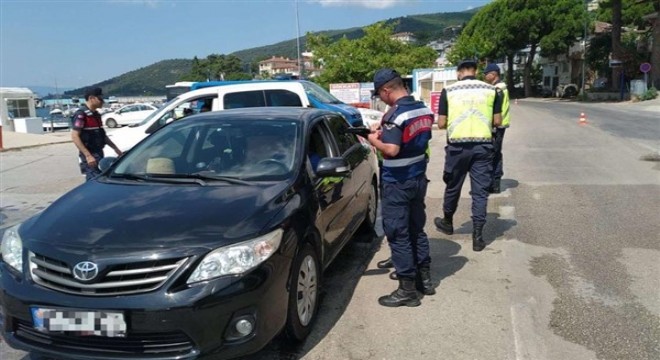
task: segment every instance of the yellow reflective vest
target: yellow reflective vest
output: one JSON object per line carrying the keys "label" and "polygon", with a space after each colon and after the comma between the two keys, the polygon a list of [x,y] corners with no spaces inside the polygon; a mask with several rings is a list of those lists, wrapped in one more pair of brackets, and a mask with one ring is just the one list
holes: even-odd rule
{"label": "yellow reflective vest", "polygon": [[508,88],[504,82],[499,82],[494,85],[501,90],[503,94],[502,99],[502,113],[501,111],[502,119],[502,124],[497,128],[508,128],[510,123],[510,114],[509,112],[510,108],[510,104]]}
{"label": "yellow reflective vest", "polygon": [[496,95],[496,87],[479,80],[468,79],[459,81],[446,87],[447,100],[448,106],[447,129],[447,138],[449,143],[476,142],[492,142],[493,115],[494,103]]}

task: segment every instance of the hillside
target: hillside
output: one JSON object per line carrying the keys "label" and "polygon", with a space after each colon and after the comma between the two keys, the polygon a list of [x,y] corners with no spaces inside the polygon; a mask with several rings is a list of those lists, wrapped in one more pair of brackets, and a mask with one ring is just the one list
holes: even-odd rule
{"label": "hillside", "polygon": [[[192,59],[173,59],[163,61],[129,72],[99,83],[88,86],[101,86],[108,96],[165,95],[165,85],[179,81],[180,77],[189,72],[192,66]],[[388,19],[384,21],[389,24],[396,23],[395,32],[412,32],[418,39],[421,45],[437,39],[447,39],[457,35],[447,28],[463,25],[468,22],[478,9],[463,12],[424,14]],[[231,54],[236,56],[246,63],[250,63],[276,56],[296,58],[297,45],[296,38],[274,44],[237,51]],[[363,28],[356,27],[342,30],[333,30],[318,32],[335,40],[345,36],[350,39],[356,39],[363,35]],[[85,87],[64,92],[68,96],[82,96]],[[305,38],[301,36],[301,49],[305,48]]]}

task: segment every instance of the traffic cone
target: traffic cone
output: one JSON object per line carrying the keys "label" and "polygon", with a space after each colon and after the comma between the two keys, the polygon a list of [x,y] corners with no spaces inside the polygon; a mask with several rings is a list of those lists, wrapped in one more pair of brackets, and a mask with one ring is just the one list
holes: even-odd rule
{"label": "traffic cone", "polygon": [[582,125],[586,124],[587,122],[587,118],[584,112],[581,112],[580,115],[579,120],[579,124]]}
{"label": "traffic cone", "polygon": [[517,105],[518,104],[518,100],[517,97],[514,101],[514,104]]}

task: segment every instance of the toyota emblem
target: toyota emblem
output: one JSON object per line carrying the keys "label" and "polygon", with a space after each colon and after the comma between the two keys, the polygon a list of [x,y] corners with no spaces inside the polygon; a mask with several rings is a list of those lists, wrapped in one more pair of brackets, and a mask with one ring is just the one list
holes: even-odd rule
{"label": "toyota emblem", "polygon": [[73,274],[75,278],[81,281],[89,281],[94,279],[98,274],[98,265],[92,262],[85,261],[79,263],[74,266],[73,270]]}

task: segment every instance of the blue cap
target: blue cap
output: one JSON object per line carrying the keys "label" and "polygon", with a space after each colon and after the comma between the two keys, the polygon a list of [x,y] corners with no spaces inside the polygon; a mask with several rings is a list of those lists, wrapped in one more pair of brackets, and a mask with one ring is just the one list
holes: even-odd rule
{"label": "blue cap", "polygon": [[462,68],[471,67],[476,69],[477,67],[477,61],[473,59],[465,59],[458,64],[457,69],[457,70],[461,70]]}
{"label": "blue cap", "polygon": [[380,88],[387,83],[392,80],[396,78],[400,78],[400,74],[395,70],[388,68],[382,68],[375,73],[373,83],[374,81],[374,95],[378,95]]}
{"label": "blue cap", "polygon": [[490,72],[497,72],[499,75],[500,73],[500,69],[498,65],[494,63],[489,63],[485,68],[483,71],[483,74],[486,74]]}

